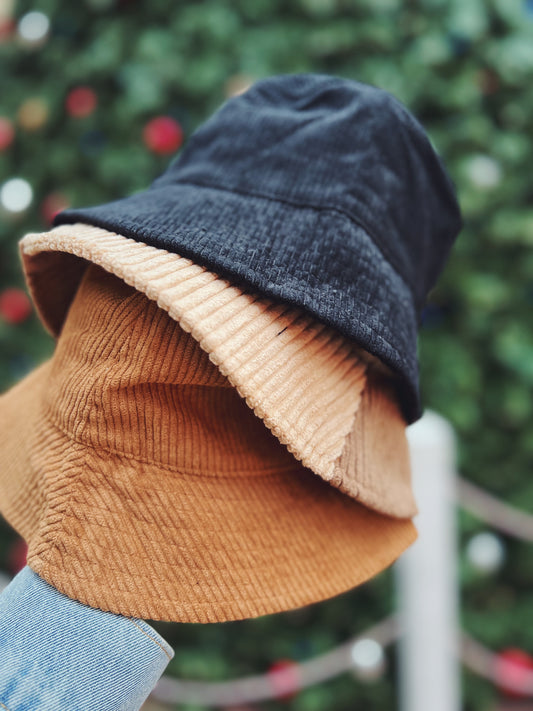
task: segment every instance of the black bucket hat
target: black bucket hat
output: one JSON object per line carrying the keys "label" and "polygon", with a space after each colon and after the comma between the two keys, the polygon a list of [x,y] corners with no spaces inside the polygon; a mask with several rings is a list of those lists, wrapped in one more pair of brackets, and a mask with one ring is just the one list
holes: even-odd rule
{"label": "black bucket hat", "polygon": [[422,415],[418,384],[417,333],[426,299],[442,269],[462,223],[453,184],[420,123],[398,100],[383,90],[348,79],[318,74],[296,74],[270,77],[256,82],[247,92],[226,101],[190,138],[178,157],[145,191],[97,206],[64,210],[56,215],[53,225],[86,223],[186,257],[237,284],[300,307],[378,357],[398,374],[402,406],[408,423]]}

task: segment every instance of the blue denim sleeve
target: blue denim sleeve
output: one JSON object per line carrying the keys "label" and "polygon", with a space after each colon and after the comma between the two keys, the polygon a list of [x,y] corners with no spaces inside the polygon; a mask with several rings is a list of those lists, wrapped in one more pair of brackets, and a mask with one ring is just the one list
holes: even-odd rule
{"label": "blue denim sleeve", "polygon": [[89,607],[62,594],[26,566],[15,577],[0,595],[0,711],[17,711],[124,711],[138,711],[157,682],[174,653],[166,641],[144,620],[126,617]]}

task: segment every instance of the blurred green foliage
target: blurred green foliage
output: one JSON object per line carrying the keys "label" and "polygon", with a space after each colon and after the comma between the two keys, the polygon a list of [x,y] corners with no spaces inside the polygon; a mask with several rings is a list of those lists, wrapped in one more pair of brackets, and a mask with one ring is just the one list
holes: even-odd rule
{"label": "blurred green foliage", "polygon": [[[533,511],[533,399],[533,138],[533,3],[529,0],[244,0],[184,0],[180,2],[128,0],[40,0],[37,7],[25,0],[16,4],[17,17],[37,8],[51,18],[51,36],[43,46],[31,49],[10,38],[0,44],[0,114],[16,123],[16,141],[0,155],[0,183],[16,175],[31,182],[35,197],[32,208],[17,219],[4,215],[0,220],[0,288],[23,285],[16,241],[27,232],[47,229],[39,207],[47,195],[60,190],[74,206],[106,202],[145,188],[168,164],[169,158],[151,153],[141,141],[144,124],[162,113],[178,119],[187,135],[226,98],[232,81],[288,72],[325,72],[359,79],[389,90],[405,103],[424,124],[457,185],[466,224],[445,272],[430,296],[420,336],[421,381],[424,404],[450,419],[458,434],[460,472],[510,502]],[[159,625],[177,651],[169,672],[196,678],[223,678],[260,672],[281,656],[303,659],[328,649],[394,609],[392,579],[388,572],[368,584],[335,599],[296,612],[224,625]],[[533,651],[533,561],[531,549],[509,539],[505,568],[488,579],[477,574],[461,559],[464,627],[495,650],[512,645]],[[365,685],[346,674],[287,701],[261,705],[266,710],[282,707],[296,711],[384,710],[396,708],[394,657],[389,655],[389,672],[379,684]],[[0,322],[0,388],[5,389],[53,351],[53,343],[34,316],[19,326]],[[70,117],[63,107],[68,90],[79,85],[92,86],[99,99],[98,110],[83,120]],[[49,107],[49,119],[35,132],[17,125],[17,112],[25,99],[41,97]],[[465,675],[465,710],[482,711],[494,703],[496,691],[470,674]],[[461,542],[482,526],[461,515]],[[14,536],[4,525],[0,534],[5,550]]]}

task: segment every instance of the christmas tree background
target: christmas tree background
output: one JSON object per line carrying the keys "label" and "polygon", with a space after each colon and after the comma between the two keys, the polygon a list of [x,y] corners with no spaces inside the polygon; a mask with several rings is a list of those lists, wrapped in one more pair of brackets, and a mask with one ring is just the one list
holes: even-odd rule
{"label": "christmas tree background", "polygon": [[[421,119],[456,183],[466,224],[444,274],[429,298],[420,335],[421,380],[424,405],[447,417],[457,431],[460,473],[510,504],[533,513],[533,140],[533,2],[518,0],[271,0],[138,1],[132,0],[42,0],[38,2],[0,0],[0,393],[53,353],[53,341],[44,331],[27,299],[16,242],[28,231],[45,231],[59,208],[108,202],[147,187],[165,168],[195,127],[229,97],[260,77],[287,72],[328,72],[365,81],[391,91]],[[157,625],[177,652],[166,673],[193,679],[222,680],[266,671],[281,660],[303,661],[331,649],[395,610],[394,582],[390,570],[369,583],[332,600],[289,613],[221,625]],[[469,515],[459,511],[462,627],[496,653],[514,646],[533,656],[533,548],[514,539],[498,537],[502,560],[488,572],[475,565],[468,542],[487,527]],[[385,710],[397,708],[394,648],[386,650],[387,669],[376,681],[365,680],[354,670],[288,698],[264,702],[253,708],[299,711]],[[463,679],[464,709],[471,711],[516,707],[492,685],[465,671]],[[0,524],[0,568],[12,575],[23,563],[24,549],[7,523]],[[178,708],[199,711],[204,707],[189,704]]]}

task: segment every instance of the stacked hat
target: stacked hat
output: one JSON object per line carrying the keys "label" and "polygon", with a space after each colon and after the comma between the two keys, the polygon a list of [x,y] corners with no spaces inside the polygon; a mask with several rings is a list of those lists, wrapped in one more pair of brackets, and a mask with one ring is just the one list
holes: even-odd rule
{"label": "stacked hat", "polygon": [[321,75],[288,75],[259,81],[247,92],[226,102],[191,138],[179,158],[146,191],[101,206],[60,212],[50,232],[25,235],[20,244],[26,279],[42,322],[58,340],[54,357],[0,398],[0,445],[7,463],[0,481],[4,514],[29,541],[29,565],[62,592],[96,607],[145,618],[203,622],[250,617],[300,606],[346,591],[390,564],[416,537],[411,518],[417,510],[411,493],[405,426],[420,415],[415,337],[421,311],[461,224],[452,184],[419,123],[389,94],[354,81]]}

